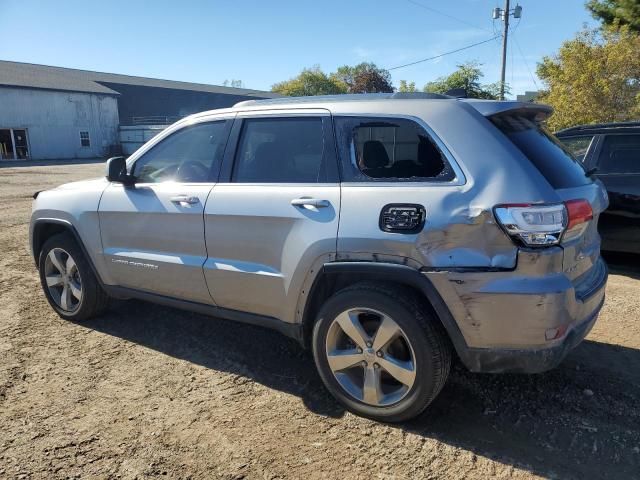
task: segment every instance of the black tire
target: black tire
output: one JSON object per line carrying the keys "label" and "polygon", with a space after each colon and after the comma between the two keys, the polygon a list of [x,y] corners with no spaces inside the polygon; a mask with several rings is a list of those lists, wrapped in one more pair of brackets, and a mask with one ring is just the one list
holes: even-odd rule
{"label": "black tire", "polygon": [[[65,319],[73,321],[84,321],[102,314],[109,306],[109,296],[103,290],[82,250],[70,233],[65,232],[52,236],[44,243],[39,254],[38,261],[39,274],[42,288],[49,303],[59,316]],[[54,249],[61,249],[72,257],[76,265],[82,288],[82,297],[72,311],[64,310],[54,299],[46,282],[45,262],[48,255]]]}
{"label": "black tire", "polygon": [[[437,318],[433,318],[423,300],[408,289],[391,284],[360,283],[341,290],[328,299],[319,312],[313,331],[312,344],[314,359],[320,375],[325,385],[332,395],[350,411],[358,415],[384,422],[401,422],[412,418],[422,413],[442,389],[450,371],[452,351],[448,336]],[[374,406],[363,402],[350,395],[340,384],[329,366],[326,347],[326,338],[334,319],[343,312],[356,308],[372,309],[389,316],[400,326],[411,345],[415,358],[416,377],[412,387],[399,402],[386,406]]]}

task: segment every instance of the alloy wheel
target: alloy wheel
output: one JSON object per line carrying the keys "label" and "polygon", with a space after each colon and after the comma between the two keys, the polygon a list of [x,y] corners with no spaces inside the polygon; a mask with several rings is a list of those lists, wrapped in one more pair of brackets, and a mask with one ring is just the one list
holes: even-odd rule
{"label": "alloy wheel", "polygon": [[342,388],[352,397],[366,404],[379,407],[392,405],[403,399],[414,385],[416,378],[415,354],[407,336],[397,323],[389,316],[381,312],[367,308],[354,308],[341,313],[334,319],[329,328],[326,339],[326,354],[329,366],[335,378]]}
{"label": "alloy wheel", "polygon": [[73,313],[79,308],[83,294],[81,277],[75,261],[69,253],[61,248],[54,248],[49,251],[45,260],[44,269],[44,275],[48,292],[58,307],[67,312]]}

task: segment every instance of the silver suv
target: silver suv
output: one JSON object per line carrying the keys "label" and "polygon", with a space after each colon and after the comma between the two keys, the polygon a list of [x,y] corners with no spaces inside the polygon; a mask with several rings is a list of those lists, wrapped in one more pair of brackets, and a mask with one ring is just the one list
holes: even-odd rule
{"label": "silver suv", "polygon": [[598,216],[608,204],[606,193],[541,125],[552,109],[543,105],[462,99],[430,94],[383,94],[246,101],[231,108],[195,114],[169,127],[127,159],[109,159],[106,178],[72,183],[35,195],[29,239],[47,300],[62,318],[81,322],[104,311],[110,298],[135,298],[275,329],[310,347],[325,387],[350,411],[388,422],[405,420],[422,412],[444,386],[454,353],[469,370],[477,372],[540,372],[554,367],[591,329],[603,304],[607,270],[599,254]]}

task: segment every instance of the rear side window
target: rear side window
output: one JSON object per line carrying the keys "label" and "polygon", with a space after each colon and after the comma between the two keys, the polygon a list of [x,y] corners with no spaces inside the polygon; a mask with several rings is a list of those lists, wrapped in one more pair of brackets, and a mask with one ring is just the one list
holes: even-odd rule
{"label": "rear side window", "polygon": [[265,118],[245,119],[237,151],[232,180],[239,183],[316,183],[326,181],[326,173],[324,158],[324,143],[322,119],[318,117],[296,117],[294,118]]}
{"label": "rear side window", "polygon": [[336,117],[337,137],[341,154],[343,181],[448,181],[454,179],[454,173],[442,152],[427,132],[415,122],[407,119],[350,117]]}
{"label": "rear side window", "polygon": [[606,136],[603,145],[598,164],[598,174],[640,173],[640,135],[627,134]]}
{"label": "rear side window", "polygon": [[593,140],[593,135],[588,135],[586,136],[560,137],[559,139],[565,147],[578,161],[584,162],[584,159]]}
{"label": "rear side window", "polygon": [[581,165],[563,145],[556,138],[537,122],[528,116],[520,115],[498,115],[490,119],[532,163],[546,179],[552,187],[557,189],[578,187],[593,182],[590,178],[585,175],[585,171]]}

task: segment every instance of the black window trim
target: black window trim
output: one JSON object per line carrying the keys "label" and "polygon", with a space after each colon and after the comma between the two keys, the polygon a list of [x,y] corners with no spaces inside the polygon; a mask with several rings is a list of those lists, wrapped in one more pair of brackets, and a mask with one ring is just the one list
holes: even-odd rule
{"label": "black window trim", "polygon": [[[367,187],[372,185],[388,187],[424,186],[439,187],[461,186],[467,184],[467,178],[461,166],[442,140],[422,118],[410,115],[402,114],[374,113],[337,113],[333,115],[333,119],[345,117],[368,118],[374,120],[387,119],[392,120],[396,119],[407,120],[414,122],[425,131],[440,150],[449,164],[454,174],[452,180],[432,180],[426,179],[415,180],[387,181],[374,179],[350,180],[342,179],[342,184],[346,186],[360,186]],[[343,165],[352,161],[351,157],[347,159],[341,159]],[[349,149],[351,155],[352,146],[350,144]],[[339,150],[338,146],[335,147]]]}
{"label": "black window trim", "polygon": [[[640,133],[636,132],[622,132],[618,133],[610,132],[599,134],[600,138],[597,147],[594,151],[593,157],[592,161],[593,167],[599,167],[600,163],[600,156],[604,147],[605,142],[607,137],[612,136],[636,136],[640,137]],[[639,176],[640,172],[620,173],[601,173],[597,170],[594,176],[599,177],[611,177],[616,176],[625,175]]]}
{"label": "black window trim", "polygon": [[[184,185],[192,185],[215,184],[219,177],[222,166],[221,164],[225,157],[226,151],[229,146],[230,135],[234,121],[234,116],[225,116],[223,117],[207,117],[186,123],[169,127],[146,144],[144,149],[136,152],[135,156],[130,157],[127,162],[127,171],[131,173],[135,172],[135,166],[137,162],[146,156],[150,151],[170,137],[177,133],[189,128],[212,123],[226,122],[225,129],[223,134],[226,138],[222,156],[222,161],[213,166],[206,181],[198,182],[178,182]],[[158,185],[161,183],[153,182],[139,182],[138,185]]]}
{"label": "black window trim", "polygon": [[[282,185],[286,186],[303,185],[312,185],[317,186],[338,184],[340,180],[338,172],[338,164],[334,134],[331,116],[327,111],[297,112],[289,110],[275,113],[267,112],[243,112],[235,118],[230,134],[217,183],[237,185],[258,185],[271,186]],[[232,178],[236,160],[236,155],[239,147],[245,120],[262,119],[288,119],[297,117],[310,118],[321,118],[324,144],[323,153],[323,161],[326,167],[327,181],[323,182],[234,182]]]}

